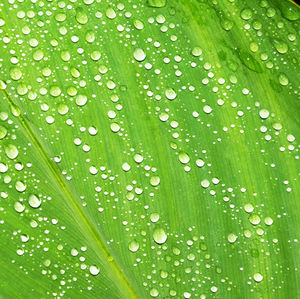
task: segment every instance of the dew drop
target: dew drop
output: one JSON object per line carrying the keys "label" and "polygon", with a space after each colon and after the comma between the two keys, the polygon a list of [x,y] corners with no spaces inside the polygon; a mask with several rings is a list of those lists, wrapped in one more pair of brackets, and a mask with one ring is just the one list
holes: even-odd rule
{"label": "dew drop", "polygon": [[77,96],[75,101],[78,106],[84,106],[87,102],[87,97],[84,95],[81,94]]}
{"label": "dew drop", "polygon": [[249,219],[250,223],[254,225],[258,225],[259,224],[261,220],[259,216],[254,214],[252,215],[251,215]]}
{"label": "dew drop", "polygon": [[259,273],[255,273],[253,276],[254,280],[257,282],[261,282],[263,280],[263,276]]}
{"label": "dew drop", "polygon": [[131,167],[126,161],[124,164],[123,162],[122,169],[126,172],[128,172],[131,168]]}
{"label": "dew drop", "polygon": [[114,19],[116,16],[116,12],[113,10],[115,9],[109,8],[106,10],[106,16],[110,19]]}
{"label": "dew drop", "polygon": [[263,119],[267,119],[268,118],[270,114],[268,110],[266,109],[261,109],[259,112],[260,117]]}
{"label": "dew drop", "polygon": [[157,228],[159,229],[155,229],[153,233],[153,237],[154,241],[158,244],[162,244],[166,242],[167,238],[167,236],[165,232],[162,228]]}
{"label": "dew drop", "polygon": [[18,181],[15,183],[15,187],[18,192],[24,192],[26,190],[26,186],[22,181]]}
{"label": "dew drop", "polygon": [[253,205],[251,204],[245,204],[244,206],[244,210],[248,213],[252,213],[254,209]]}
{"label": "dew drop", "polygon": [[179,160],[182,164],[186,164],[190,161],[190,157],[185,153],[183,152],[179,154]]}
{"label": "dew drop", "polygon": [[280,84],[283,86],[284,86],[288,85],[289,81],[288,77],[283,73],[280,74],[278,79]]}
{"label": "dew drop", "polygon": [[201,159],[197,159],[196,161],[196,165],[200,168],[204,166],[205,164],[205,162]]}
{"label": "dew drop", "polygon": [[287,53],[288,49],[288,45],[282,41],[275,39],[273,40],[273,44],[276,49],[278,53],[283,54]]}
{"label": "dew drop", "polygon": [[249,20],[252,16],[252,12],[251,9],[247,8],[245,10],[244,8],[241,12],[241,18],[245,20]]}
{"label": "dew drop", "polygon": [[136,60],[141,62],[141,61],[145,60],[146,56],[145,52],[140,48],[139,48],[135,49],[135,50],[133,55]]}
{"label": "dew drop", "polygon": [[94,276],[98,275],[100,271],[99,268],[93,265],[89,267],[89,269],[90,273]]}
{"label": "dew drop", "polygon": [[13,159],[15,159],[18,155],[19,154],[18,150],[15,145],[10,144],[5,147],[5,152],[8,158]]}
{"label": "dew drop", "polygon": [[150,290],[150,296],[153,297],[158,297],[159,295],[159,293],[157,289],[154,288]]}
{"label": "dew drop", "polygon": [[25,206],[23,206],[20,202],[16,202],[14,205],[14,208],[16,212],[20,213],[24,211],[25,210]]}
{"label": "dew drop", "polygon": [[137,252],[139,248],[139,244],[136,240],[132,240],[134,241],[130,242],[129,246],[129,250],[132,252]]}
{"label": "dew drop", "polygon": [[196,48],[193,48],[192,53],[193,56],[197,57],[201,55],[202,53],[202,49],[198,47],[194,47]]}
{"label": "dew drop", "polygon": [[206,179],[205,179],[201,181],[201,186],[204,188],[208,188],[210,184],[210,182]]}
{"label": "dew drop", "polygon": [[33,208],[37,208],[40,207],[41,203],[41,200],[35,195],[33,194],[29,196],[29,200],[28,201],[29,205]]}
{"label": "dew drop", "polygon": [[154,176],[150,178],[150,184],[153,186],[158,186],[160,183],[160,178],[158,176]]}
{"label": "dew drop", "polygon": [[273,224],[273,219],[271,217],[267,217],[264,219],[264,223],[269,226]]}
{"label": "dew drop", "polygon": [[57,86],[52,86],[50,89],[50,94],[54,97],[56,97],[60,95],[61,93],[61,89]]}
{"label": "dew drop", "polygon": [[206,105],[203,107],[203,111],[208,114],[210,114],[212,112],[212,108],[208,105]]}
{"label": "dew drop", "polygon": [[235,234],[231,233],[230,233],[227,238],[229,243],[233,243],[237,240],[237,236]]}
{"label": "dew drop", "polygon": [[10,71],[10,75],[12,79],[16,81],[20,79],[21,79],[22,75],[22,73],[20,69],[18,68],[12,68]]}
{"label": "dew drop", "polygon": [[134,157],[135,162],[137,163],[141,163],[143,160],[144,159],[142,155],[138,154],[137,153]]}
{"label": "dew drop", "polygon": [[150,216],[150,218],[151,222],[156,223],[159,219],[160,217],[158,213],[152,213]]}
{"label": "dew drop", "polygon": [[166,4],[166,0],[147,0],[147,2],[148,6],[152,7],[161,8],[159,7],[164,7]]}
{"label": "dew drop", "polygon": [[173,90],[175,89],[170,88],[166,89],[165,94],[165,96],[168,98],[166,99],[173,100],[175,99],[177,95],[175,91]]}
{"label": "dew drop", "polygon": [[83,25],[87,23],[88,21],[88,17],[82,8],[77,8],[76,11],[76,18],[77,22]]}
{"label": "dew drop", "polygon": [[5,136],[6,138],[7,133],[7,129],[4,127],[0,125],[0,140],[4,138]]}

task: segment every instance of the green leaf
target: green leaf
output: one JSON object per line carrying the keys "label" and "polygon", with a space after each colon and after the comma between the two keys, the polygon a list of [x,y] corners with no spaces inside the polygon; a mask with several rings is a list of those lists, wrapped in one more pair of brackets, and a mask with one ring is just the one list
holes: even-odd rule
{"label": "green leaf", "polygon": [[0,224],[0,297],[7,298],[196,298],[294,298],[300,297],[299,276],[300,191],[298,182],[299,146],[296,139],[299,134],[299,45],[299,7],[288,1],[276,0],[264,1],[226,0],[222,1],[128,0],[121,2],[98,0],[4,0],[0,5]]}

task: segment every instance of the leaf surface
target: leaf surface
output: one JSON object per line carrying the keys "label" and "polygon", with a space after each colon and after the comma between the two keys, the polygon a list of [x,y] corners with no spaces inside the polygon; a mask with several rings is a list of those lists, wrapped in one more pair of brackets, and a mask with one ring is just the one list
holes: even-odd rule
{"label": "leaf surface", "polygon": [[0,297],[8,298],[177,298],[299,298],[299,221],[300,213],[298,173],[299,169],[299,147],[297,140],[299,133],[299,8],[291,2],[278,0],[266,1],[143,0],[135,1],[72,0],[67,1],[5,0],[0,5],[0,95],[0,232]]}

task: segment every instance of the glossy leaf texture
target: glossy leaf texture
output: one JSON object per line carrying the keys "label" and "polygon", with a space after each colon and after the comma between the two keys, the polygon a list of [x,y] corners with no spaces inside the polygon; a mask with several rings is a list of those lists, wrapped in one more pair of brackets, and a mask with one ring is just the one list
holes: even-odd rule
{"label": "glossy leaf texture", "polygon": [[0,298],[7,298],[181,298],[300,298],[299,273],[300,193],[298,180],[299,164],[299,24],[300,10],[293,2],[278,0],[188,0],[126,0],[122,1],[96,0],[3,0],[0,4],[0,229]]}

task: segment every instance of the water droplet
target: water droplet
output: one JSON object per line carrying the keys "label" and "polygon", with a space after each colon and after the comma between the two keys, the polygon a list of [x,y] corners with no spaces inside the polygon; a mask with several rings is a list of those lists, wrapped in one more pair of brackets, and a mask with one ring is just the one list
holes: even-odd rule
{"label": "water droplet", "polygon": [[237,240],[237,236],[235,234],[231,233],[230,233],[227,238],[228,240],[228,242],[233,243]]}
{"label": "water droplet", "polygon": [[179,154],[179,160],[182,164],[186,164],[190,161],[190,157],[185,153],[183,152]]}
{"label": "water droplet", "polygon": [[231,30],[233,26],[233,22],[230,20],[225,18],[221,20],[221,26],[224,30],[229,31]]}
{"label": "water droplet", "polygon": [[21,181],[16,181],[15,186],[16,190],[19,192],[24,192],[26,189],[26,185]]}
{"label": "water droplet", "polygon": [[65,104],[61,104],[58,106],[58,110],[59,114],[64,115],[67,113],[68,113],[69,109],[67,105]]}
{"label": "water droplet", "polygon": [[145,60],[146,56],[145,52],[140,48],[139,48],[135,49],[135,50],[133,55],[136,60],[141,62],[141,61]]}
{"label": "water droplet", "polygon": [[137,252],[139,248],[139,244],[136,240],[132,240],[134,241],[130,242],[129,246],[129,250],[132,252]]}
{"label": "water droplet", "polygon": [[0,90],[5,90],[6,88],[6,83],[4,81],[0,80]]}
{"label": "water droplet", "polygon": [[13,159],[15,159],[18,155],[19,153],[17,148],[15,148],[17,147],[11,144],[7,145],[5,148],[5,152],[8,158]]}
{"label": "water droplet", "polygon": [[194,47],[196,48],[193,48],[192,53],[193,56],[197,57],[201,55],[202,53],[202,49],[198,47]]}
{"label": "water droplet", "polygon": [[142,155],[138,154],[137,153],[134,157],[135,162],[137,163],[141,163],[143,160],[144,159]]}
{"label": "water droplet", "polygon": [[264,219],[264,223],[269,226],[273,224],[273,219],[271,217],[267,217]]}
{"label": "water droplet", "polygon": [[5,164],[0,162],[0,173],[4,173],[8,170],[8,166]]}
{"label": "water droplet", "polygon": [[260,117],[263,119],[267,119],[268,118],[270,114],[268,110],[266,109],[261,109],[259,112]]}
{"label": "water droplet", "polygon": [[283,54],[287,53],[288,49],[288,45],[282,41],[275,39],[273,40],[273,44],[276,49],[278,53]]}
{"label": "water droplet", "polygon": [[245,10],[244,8],[241,12],[241,18],[245,20],[249,20],[252,16],[252,12],[251,9],[247,8]]}
{"label": "water droplet", "polygon": [[6,138],[7,133],[7,129],[4,127],[0,125],[0,140],[4,138],[5,136]]}
{"label": "water droplet", "polygon": [[130,165],[126,162],[127,163],[123,163],[122,168],[125,172],[127,172],[131,169]]}
{"label": "water droplet", "polygon": [[160,178],[158,176],[154,176],[150,178],[150,184],[153,186],[158,186],[160,183]]}
{"label": "water droplet", "polygon": [[29,202],[29,204],[32,208],[36,208],[40,207],[41,203],[41,201],[36,195],[32,194],[29,197],[28,204]]}
{"label": "water droplet", "polygon": [[83,25],[87,23],[88,21],[88,17],[87,15],[82,8],[77,8],[76,11],[76,18],[77,22]]}
{"label": "water droplet", "polygon": [[135,20],[134,23],[135,28],[139,30],[142,30],[144,27],[144,23],[143,22],[139,20]]}
{"label": "water droplet", "polygon": [[166,0],[147,0],[147,2],[148,6],[152,7],[161,8],[159,7],[164,7],[166,4]]}
{"label": "water droplet", "polygon": [[252,204],[248,204],[244,205],[244,210],[248,213],[252,213],[254,209],[254,208]]}
{"label": "water droplet", "polygon": [[157,228],[159,229],[155,229],[153,233],[153,237],[154,241],[158,244],[162,244],[166,242],[167,238],[167,236],[165,232],[162,228]]}
{"label": "water droplet", "polygon": [[60,95],[61,93],[61,89],[57,86],[52,86],[50,89],[50,94],[54,97],[56,97]]}
{"label": "water droplet", "polygon": [[112,132],[116,133],[117,132],[120,130],[120,126],[116,123],[112,123],[110,127]]}
{"label": "water droplet", "polygon": [[249,219],[250,223],[254,225],[258,225],[259,224],[261,220],[259,216],[254,214],[252,215],[251,215]]}
{"label": "water droplet", "polygon": [[150,296],[153,297],[158,297],[159,293],[157,289],[154,288],[150,290]]}
{"label": "water droplet", "polygon": [[81,94],[77,96],[75,101],[78,106],[84,106],[87,102],[87,97],[84,95]]}
{"label": "water droplet", "polygon": [[173,90],[175,89],[169,88],[167,90],[166,88],[165,94],[167,98],[167,99],[172,100],[174,100],[175,99],[177,95],[175,91]]}
{"label": "water droplet", "polygon": [[114,19],[116,16],[116,14],[113,8],[108,8],[106,11],[106,16],[110,19]]}
{"label": "water droplet", "polygon": [[237,52],[239,53],[238,54],[240,59],[244,66],[245,66],[249,69],[258,73],[262,73],[263,71],[263,69],[259,62],[250,54],[248,52],[241,50]]}
{"label": "water droplet", "polygon": [[253,276],[254,280],[257,282],[261,282],[263,280],[263,276],[259,273],[255,273]]}
{"label": "water droplet", "polygon": [[210,106],[206,105],[203,107],[203,111],[208,114],[210,114],[212,112],[212,108]]}
{"label": "water droplet", "polygon": [[16,81],[20,79],[21,79],[22,75],[22,73],[20,69],[18,68],[12,68],[10,71],[10,75],[12,79]]}
{"label": "water droplet", "polygon": [[156,223],[159,219],[160,217],[158,213],[152,213],[150,216],[150,218],[151,222]]}
{"label": "water droplet", "polygon": [[90,266],[89,270],[92,275],[94,276],[98,275],[100,271],[99,268],[93,265],[91,266]]}
{"label": "water droplet", "polygon": [[201,159],[197,159],[196,161],[196,165],[200,168],[204,166],[205,164],[205,162]]}
{"label": "water droplet", "polygon": [[208,188],[210,186],[210,182],[206,179],[205,179],[201,181],[201,186],[204,188]]}
{"label": "water droplet", "polygon": [[20,202],[16,202],[14,205],[15,212],[16,211],[19,213],[23,212],[25,210],[25,206],[23,206]]}
{"label": "water droplet", "polygon": [[289,81],[287,76],[283,73],[282,72],[279,76],[279,83],[283,86],[284,86],[288,85]]}

